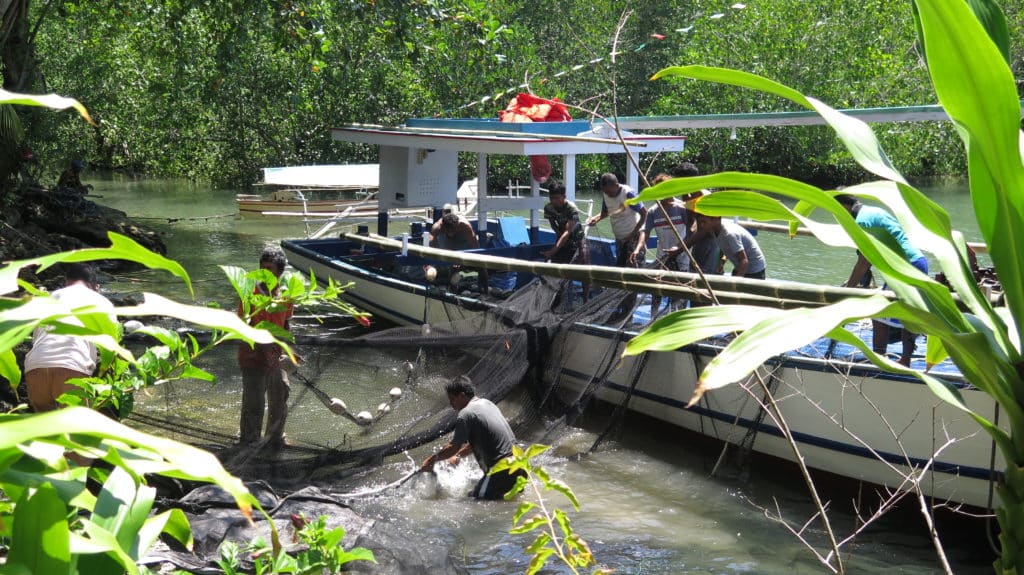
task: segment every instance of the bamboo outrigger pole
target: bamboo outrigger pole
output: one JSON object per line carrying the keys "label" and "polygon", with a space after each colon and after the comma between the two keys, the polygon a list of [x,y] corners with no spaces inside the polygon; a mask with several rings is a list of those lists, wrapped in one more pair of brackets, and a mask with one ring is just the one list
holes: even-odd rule
{"label": "bamboo outrigger pole", "polygon": [[[700,288],[699,276],[695,273],[658,270],[535,262],[503,257],[440,249],[408,244],[406,248],[409,252],[425,258],[494,270],[530,272],[536,274],[613,285],[644,292],[678,296],[707,291]],[[872,290],[813,285],[767,279],[763,280],[714,275],[709,275],[705,277],[716,294],[726,292],[735,299],[745,297],[748,303],[763,304],[770,300],[787,300],[804,305],[826,305],[851,297],[864,297],[879,293]],[[374,234],[367,236],[348,233],[343,235],[343,239],[397,251],[403,249],[402,242]],[[892,292],[882,292],[894,298]]]}

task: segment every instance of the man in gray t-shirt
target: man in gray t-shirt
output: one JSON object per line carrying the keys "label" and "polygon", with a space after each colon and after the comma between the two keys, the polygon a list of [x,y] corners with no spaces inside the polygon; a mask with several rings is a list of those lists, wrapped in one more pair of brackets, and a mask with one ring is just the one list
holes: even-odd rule
{"label": "man in gray t-shirt", "polygon": [[464,375],[444,385],[450,405],[458,412],[453,438],[441,450],[424,460],[421,470],[430,472],[438,461],[445,460],[455,466],[461,457],[472,452],[485,474],[470,494],[479,499],[500,499],[515,485],[516,477],[524,474],[521,470],[515,474],[501,471],[489,476],[488,470],[500,460],[511,455],[515,437],[508,422],[495,404],[484,398],[478,398],[469,378]]}

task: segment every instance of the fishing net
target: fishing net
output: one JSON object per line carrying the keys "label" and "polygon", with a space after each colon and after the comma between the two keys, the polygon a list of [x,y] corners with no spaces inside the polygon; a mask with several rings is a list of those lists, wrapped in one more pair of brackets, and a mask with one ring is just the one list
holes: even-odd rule
{"label": "fishing net", "polygon": [[[198,364],[219,377],[216,384],[187,381],[159,386],[138,399],[133,421],[138,425],[217,452],[230,470],[244,477],[266,479],[282,485],[350,475],[445,436],[453,429],[456,413],[448,404],[443,384],[463,373],[472,379],[478,395],[498,403],[520,440],[553,442],[563,428],[576,420],[617,364],[625,336],[599,340],[604,349],[580,350],[580,338],[567,337],[571,330],[590,325],[619,333],[646,317],[635,310],[636,295],[610,288],[598,291],[584,304],[580,283],[538,278],[503,301],[479,303],[470,311],[450,297],[442,299],[449,322],[413,327],[396,327],[354,337],[345,330],[326,333],[313,322],[296,321],[296,350],[305,360],[290,377],[291,387],[286,433],[288,446],[275,450],[236,444],[241,401],[241,382],[233,345],[223,346],[202,357]],[[596,360],[590,373],[573,375],[574,385],[565,385],[564,363],[576,354],[585,352]]]}

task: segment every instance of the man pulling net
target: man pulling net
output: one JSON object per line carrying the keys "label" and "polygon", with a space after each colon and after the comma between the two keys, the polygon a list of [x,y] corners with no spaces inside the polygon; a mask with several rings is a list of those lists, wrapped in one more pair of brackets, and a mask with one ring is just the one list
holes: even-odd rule
{"label": "man pulling net", "polygon": [[507,470],[489,474],[490,468],[501,460],[511,455],[515,437],[509,423],[496,405],[485,398],[477,397],[469,376],[463,375],[445,384],[445,390],[449,403],[458,413],[452,439],[443,448],[424,460],[420,471],[432,471],[436,463],[443,460],[454,466],[462,456],[473,453],[484,474],[469,495],[478,499],[500,499],[515,485],[517,477],[526,475],[521,469],[511,475]]}

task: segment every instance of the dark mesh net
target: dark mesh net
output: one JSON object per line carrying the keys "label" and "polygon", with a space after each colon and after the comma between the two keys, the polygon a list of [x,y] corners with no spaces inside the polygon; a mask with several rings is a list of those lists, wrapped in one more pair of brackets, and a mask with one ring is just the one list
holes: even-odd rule
{"label": "dark mesh net", "polygon": [[[585,350],[597,359],[590,374],[577,375],[573,386],[564,385],[564,362],[578,352],[579,338],[567,338],[569,330],[599,325],[622,334],[623,325],[634,320],[635,294],[605,288],[583,305],[579,283],[538,279],[505,300],[468,314],[466,309],[451,309],[445,316],[458,319],[444,324],[391,328],[352,338],[318,335],[322,330],[296,326],[296,349],[305,361],[290,377],[291,387],[287,432],[288,446],[278,450],[233,447],[238,429],[241,390],[234,345],[223,346],[200,359],[199,365],[219,376],[217,385],[181,381],[161,386],[139,400],[133,420],[141,425],[157,427],[165,434],[219,452],[229,469],[243,476],[298,482],[350,474],[442,437],[453,428],[455,417],[444,392],[444,382],[464,373],[472,379],[478,395],[499,403],[521,441],[541,440],[551,444],[564,424],[572,423],[615,368],[624,338],[605,340],[607,349]],[[391,389],[401,389],[401,397],[392,398]]]}

